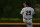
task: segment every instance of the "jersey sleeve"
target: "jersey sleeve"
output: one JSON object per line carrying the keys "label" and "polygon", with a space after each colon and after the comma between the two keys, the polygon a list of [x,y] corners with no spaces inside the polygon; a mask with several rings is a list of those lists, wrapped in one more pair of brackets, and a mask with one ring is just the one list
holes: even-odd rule
{"label": "jersey sleeve", "polygon": [[24,11],[24,9],[22,9],[20,13],[21,14],[23,15]]}
{"label": "jersey sleeve", "polygon": [[35,13],[33,7],[32,10],[33,8],[32,12],[33,10],[33,16]]}

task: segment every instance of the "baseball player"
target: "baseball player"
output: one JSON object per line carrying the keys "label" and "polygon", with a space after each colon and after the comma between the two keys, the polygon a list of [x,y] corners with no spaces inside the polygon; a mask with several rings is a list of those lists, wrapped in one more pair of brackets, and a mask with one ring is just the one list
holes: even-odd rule
{"label": "baseball player", "polygon": [[21,10],[20,14],[23,15],[23,22],[26,23],[27,23],[27,27],[33,27],[32,24],[32,18],[34,14],[34,10],[31,6],[30,8],[30,3],[25,2],[24,4],[24,8]]}

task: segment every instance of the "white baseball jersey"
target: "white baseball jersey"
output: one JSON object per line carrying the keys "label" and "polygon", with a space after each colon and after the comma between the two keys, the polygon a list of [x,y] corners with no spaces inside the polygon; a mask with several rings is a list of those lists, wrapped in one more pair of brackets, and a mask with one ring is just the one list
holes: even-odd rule
{"label": "white baseball jersey", "polygon": [[23,18],[28,18],[26,19],[32,18],[32,17],[34,13],[34,9],[30,7],[25,7],[21,10],[20,14],[24,15],[23,16]]}

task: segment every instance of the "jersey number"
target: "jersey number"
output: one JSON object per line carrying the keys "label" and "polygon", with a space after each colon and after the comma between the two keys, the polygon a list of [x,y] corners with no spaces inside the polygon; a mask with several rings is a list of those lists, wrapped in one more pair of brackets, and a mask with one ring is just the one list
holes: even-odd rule
{"label": "jersey number", "polygon": [[26,15],[31,15],[31,11],[26,11]]}

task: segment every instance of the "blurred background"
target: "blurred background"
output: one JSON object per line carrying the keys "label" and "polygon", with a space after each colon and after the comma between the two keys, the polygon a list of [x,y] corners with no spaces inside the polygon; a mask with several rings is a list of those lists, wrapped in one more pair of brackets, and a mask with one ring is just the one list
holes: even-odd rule
{"label": "blurred background", "polygon": [[20,16],[20,11],[21,11],[23,7],[23,3],[26,1],[30,3],[31,3],[31,7],[33,7],[35,11],[35,15],[33,17],[33,23],[40,23],[40,0],[0,0],[0,22],[13,22],[18,23],[22,22],[23,23],[22,19],[23,19],[21,14]]}

